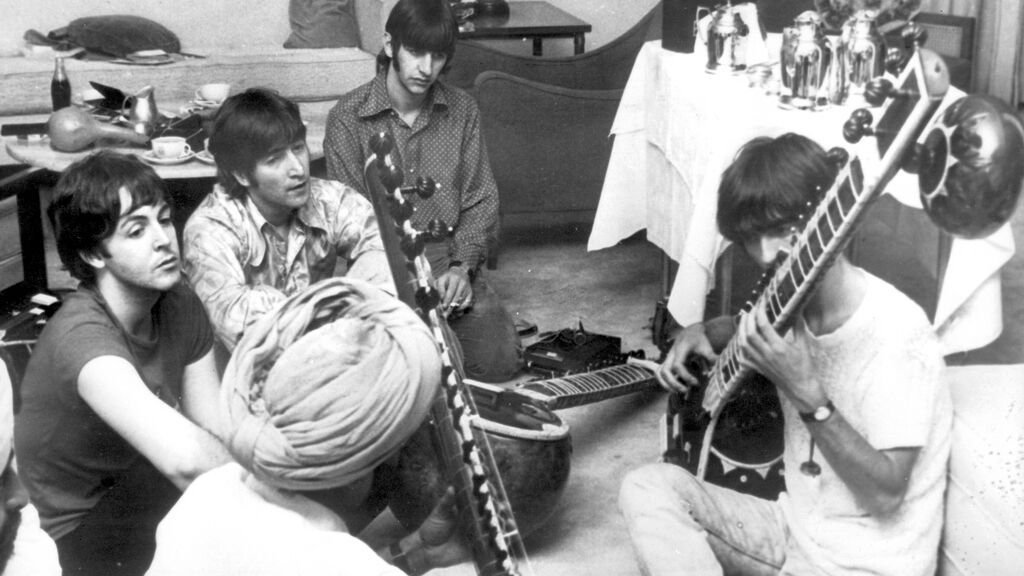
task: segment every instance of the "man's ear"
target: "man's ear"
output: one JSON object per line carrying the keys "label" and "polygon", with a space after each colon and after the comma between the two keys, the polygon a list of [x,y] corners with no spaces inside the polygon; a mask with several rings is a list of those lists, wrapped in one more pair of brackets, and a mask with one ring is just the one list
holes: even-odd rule
{"label": "man's ear", "polygon": [[390,34],[385,31],[383,41],[383,49],[387,57],[393,59],[394,57],[392,42],[392,38]]}
{"label": "man's ear", "polygon": [[232,171],[231,174],[240,185],[246,188],[248,188],[250,184],[250,180],[248,176],[238,171]]}
{"label": "man's ear", "polygon": [[98,270],[104,268],[105,268],[105,261],[100,255],[98,250],[92,250],[88,251],[84,250],[80,250],[77,255],[88,265]]}

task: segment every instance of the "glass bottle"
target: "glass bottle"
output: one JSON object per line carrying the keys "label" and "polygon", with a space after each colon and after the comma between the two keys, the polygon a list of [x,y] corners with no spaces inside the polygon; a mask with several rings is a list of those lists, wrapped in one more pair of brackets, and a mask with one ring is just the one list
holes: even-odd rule
{"label": "glass bottle", "polygon": [[57,57],[55,60],[55,67],[53,77],[51,83],[51,93],[52,107],[54,111],[67,107],[71,105],[71,86],[66,71],[63,57]]}

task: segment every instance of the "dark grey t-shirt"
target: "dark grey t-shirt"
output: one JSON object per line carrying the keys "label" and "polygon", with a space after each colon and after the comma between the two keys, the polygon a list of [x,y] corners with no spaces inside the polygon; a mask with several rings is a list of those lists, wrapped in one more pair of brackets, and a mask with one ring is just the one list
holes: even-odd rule
{"label": "dark grey t-shirt", "polygon": [[61,308],[44,329],[30,359],[21,388],[22,406],[16,417],[15,446],[20,474],[40,515],[42,527],[56,540],[74,530],[80,521],[119,479],[144,457],[100,418],[77,393],[77,378],[85,364],[99,356],[116,356],[124,358],[134,365],[149,389],[167,404],[178,407],[184,368],[204,356],[213,344],[213,331],[202,304],[186,284],[180,283],[158,301],[153,312],[155,339],[143,340],[127,334],[113,316],[97,291],[83,286],[66,298]]}

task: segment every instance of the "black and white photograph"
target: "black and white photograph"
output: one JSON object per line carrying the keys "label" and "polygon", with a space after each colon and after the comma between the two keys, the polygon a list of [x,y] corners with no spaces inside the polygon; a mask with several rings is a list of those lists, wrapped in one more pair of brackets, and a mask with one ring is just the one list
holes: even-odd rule
{"label": "black and white photograph", "polygon": [[4,0],[0,41],[0,576],[473,576],[840,576],[1012,576],[1024,565],[1024,258],[1015,251],[1024,233],[1024,4],[1008,0],[150,0]]}

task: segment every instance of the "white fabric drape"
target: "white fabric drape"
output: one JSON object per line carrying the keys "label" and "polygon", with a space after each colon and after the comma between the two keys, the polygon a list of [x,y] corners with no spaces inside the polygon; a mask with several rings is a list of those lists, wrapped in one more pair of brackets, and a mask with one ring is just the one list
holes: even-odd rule
{"label": "white fabric drape", "polygon": [[1024,102],[1024,5],[1018,0],[923,0],[921,7],[923,11],[960,16],[970,16],[976,19],[974,64],[975,70],[974,91],[1000,98],[1014,105]]}

